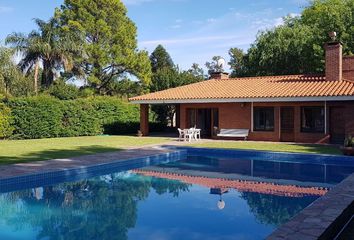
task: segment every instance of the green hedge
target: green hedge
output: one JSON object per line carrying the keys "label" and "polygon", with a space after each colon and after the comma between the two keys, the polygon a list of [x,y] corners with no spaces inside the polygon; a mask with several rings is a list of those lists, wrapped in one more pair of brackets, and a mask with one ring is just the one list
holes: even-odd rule
{"label": "green hedge", "polygon": [[12,121],[11,110],[5,104],[1,103],[0,104],[0,139],[6,138],[11,136],[13,131]]}
{"label": "green hedge", "polygon": [[[127,103],[117,98],[111,97],[100,97],[72,100],[59,100],[52,97],[44,96],[38,97],[18,98],[7,100],[6,105],[11,109],[13,132],[12,138],[19,139],[28,139],[58,137],[85,136],[104,134],[119,134],[136,133],[139,128],[139,106]],[[1,135],[1,119],[0,121],[0,137]]]}

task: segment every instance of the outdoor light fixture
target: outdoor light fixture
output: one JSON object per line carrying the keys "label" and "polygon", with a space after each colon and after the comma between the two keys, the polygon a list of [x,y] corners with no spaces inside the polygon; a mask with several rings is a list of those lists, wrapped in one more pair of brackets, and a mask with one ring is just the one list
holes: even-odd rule
{"label": "outdoor light fixture", "polygon": [[334,31],[330,31],[332,32],[328,32],[330,33],[328,34],[332,41],[335,41],[336,39],[337,33]]}

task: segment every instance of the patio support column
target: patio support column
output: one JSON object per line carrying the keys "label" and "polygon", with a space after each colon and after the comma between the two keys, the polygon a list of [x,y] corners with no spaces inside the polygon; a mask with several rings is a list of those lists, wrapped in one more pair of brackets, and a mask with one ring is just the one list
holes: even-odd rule
{"label": "patio support column", "polygon": [[141,104],[140,107],[140,130],[143,136],[145,136],[149,135],[149,105],[147,104]]}
{"label": "patio support column", "polygon": [[176,116],[175,114],[176,120],[176,126],[174,127],[180,128],[180,115],[181,117],[180,110],[180,104],[176,104],[175,106],[176,110]]}
{"label": "patio support column", "polygon": [[254,116],[254,104],[255,103],[251,102],[251,132],[255,131],[253,130],[254,128],[254,121],[253,123],[254,119],[253,120]]}
{"label": "patio support column", "polygon": [[325,101],[324,104],[324,127],[325,135],[326,135],[328,131],[327,130],[327,101]]}

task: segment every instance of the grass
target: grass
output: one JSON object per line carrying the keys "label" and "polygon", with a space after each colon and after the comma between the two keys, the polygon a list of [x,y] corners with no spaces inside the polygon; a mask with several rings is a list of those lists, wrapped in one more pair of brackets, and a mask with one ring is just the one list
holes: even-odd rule
{"label": "grass", "polygon": [[238,149],[257,150],[285,152],[308,153],[315,154],[329,154],[338,155],[342,154],[338,147],[329,145],[308,144],[276,143],[267,142],[237,141],[216,141],[214,142],[209,142],[193,144],[189,146],[195,147],[216,148]]}
{"label": "grass", "polygon": [[[129,147],[136,147],[153,144],[164,144],[172,139],[164,137],[148,137],[140,138],[133,136],[95,136],[93,137],[54,138],[49,139],[0,141],[0,164],[8,164],[33,161],[46,160],[57,158],[65,158],[98,153],[117,151],[125,149]],[[337,147],[328,145],[302,144],[272,143],[268,142],[234,141],[211,141],[209,142],[188,144],[188,146],[197,147],[220,148],[258,150],[288,152],[310,153],[319,154],[333,154],[337,155],[342,153]]]}
{"label": "grass", "polygon": [[82,155],[86,155],[105,152],[119,151],[129,147],[137,147],[152,144],[156,144],[165,143],[171,139],[160,137],[148,137],[140,138],[132,136],[95,136],[93,137],[83,137],[61,138],[42,139],[34,140],[24,140],[0,141],[0,164],[8,164],[33,161],[72,157]]}

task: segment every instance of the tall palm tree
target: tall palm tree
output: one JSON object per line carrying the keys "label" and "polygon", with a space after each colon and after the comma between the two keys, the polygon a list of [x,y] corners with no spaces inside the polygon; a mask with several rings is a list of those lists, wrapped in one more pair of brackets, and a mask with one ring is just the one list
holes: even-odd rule
{"label": "tall palm tree", "polygon": [[57,18],[51,18],[48,22],[38,19],[34,20],[38,28],[27,35],[20,33],[15,33],[11,34],[6,38],[5,42],[13,47],[17,53],[21,54],[23,57],[19,64],[21,68],[24,72],[28,72],[34,70],[34,85],[37,92],[37,89],[39,70],[40,65],[43,69],[42,74],[42,80],[41,84],[45,87],[49,87],[54,81],[56,71],[69,70],[72,68],[72,55],[79,50],[76,46],[72,36],[68,33],[63,33],[60,28],[59,23]]}

